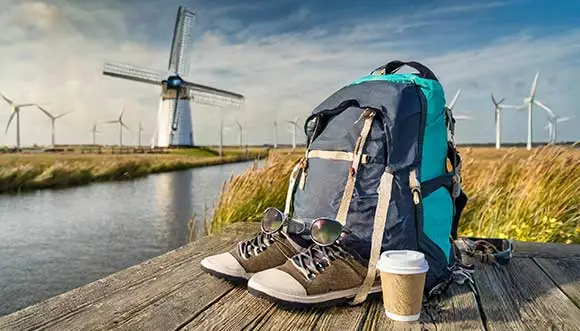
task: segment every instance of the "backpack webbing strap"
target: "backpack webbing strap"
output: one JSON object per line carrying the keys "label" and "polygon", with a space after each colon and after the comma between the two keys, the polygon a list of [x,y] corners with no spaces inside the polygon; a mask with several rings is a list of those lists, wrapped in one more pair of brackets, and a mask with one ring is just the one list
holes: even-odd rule
{"label": "backpack webbing strap", "polygon": [[354,150],[354,159],[351,167],[348,176],[340,206],[339,207],[336,218],[342,225],[345,225],[348,212],[354,191],[356,176],[361,160],[363,149],[370,131],[375,113],[371,110],[366,109],[360,116],[365,119],[361,133],[356,143]]}
{"label": "backpack webbing strap", "polygon": [[299,172],[302,168],[302,158],[294,167],[292,171],[290,176],[286,199],[284,211],[285,216],[289,216],[291,208],[294,193],[297,181],[298,174]]}
{"label": "backpack webbing strap", "polygon": [[[355,154],[352,152],[337,151],[319,150],[310,150],[307,154],[307,158],[319,158],[329,160],[351,161],[352,162],[355,158]],[[362,155],[361,162],[363,164],[368,163],[368,155],[364,154],[366,155]]]}
{"label": "backpack webbing strap", "polygon": [[394,175],[386,170],[381,177],[377,206],[373,223],[373,229],[370,256],[368,265],[367,274],[352,304],[358,304],[365,301],[372,286],[376,278],[376,266],[379,260],[380,256],[385,226],[391,197],[392,186]]}

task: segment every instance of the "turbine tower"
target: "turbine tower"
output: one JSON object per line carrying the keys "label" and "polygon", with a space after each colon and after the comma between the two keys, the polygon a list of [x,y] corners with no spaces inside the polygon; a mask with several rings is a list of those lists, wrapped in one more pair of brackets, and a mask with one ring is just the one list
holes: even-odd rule
{"label": "turbine tower", "polygon": [[549,130],[550,143],[555,144],[557,143],[557,127],[558,123],[560,123],[568,121],[574,118],[572,116],[568,117],[562,117],[554,116],[556,117],[551,117],[550,116],[548,124],[544,128]]}
{"label": "turbine tower", "polygon": [[501,104],[505,101],[505,97],[500,100],[498,102],[493,94],[491,94],[491,99],[494,106],[495,118],[494,116],[495,121],[496,139],[495,137],[496,143],[495,145],[497,150],[501,148],[501,110],[506,109],[513,109],[517,107],[513,105],[505,105]]}
{"label": "turbine tower", "polygon": [[142,119],[139,124],[138,131],[138,145],[140,148],[142,144],[141,143],[142,133],[144,129],[142,123]]}
{"label": "turbine tower", "polygon": [[243,128],[239,121],[237,119],[236,122],[235,120],[237,127],[238,125],[239,133],[239,141],[240,149],[243,149]]}
{"label": "turbine tower", "polygon": [[278,148],[277,147],[278,135],[278,121],[276,120],[274,120],[273,125],[273,133],[274,145],[274,149]]}
{"label": "turbine tower", "polygon": [[291,124],[291,129],[293,137],[292,140],[292,145],[294,150],[296,147],[296,129],[298,126],[298,117],[295,117],[293,121],[285,121],[290,124]]}
{"label": "turbine tower", "polygon": [[72,112],[67,112],[60,114],[56,116],[53,115],[44,108],[38,105],[36,106],[46,115],[50,118],[51,122],[51,145],[54,149],[55,145],[55,126],[56,120]]}
{"label": "turbine tower", "polygon": [[528,128],[527,137],[527,144],[526,146],[527,150],[531,150],[532,146],[533,135],[532,128],[532,112],[534,104],[542,108],[548,112],[548,113],[552,113],[550,109],[544,104],[536,99],[535,97],[539,75],[539,72],[537,72],[534,78],[531,89],[529,97],[524,98],[524,103],[521,105],[516,107],[516,109],[524,109],[527,105],[528,111],[528,120],[527,124]]}
{"label": "turbine tower", "polygon": [[16,116],[16,146],[19,151],[20,149],[20,112],[21,108],[35,106],[37,105],[33,103],[17,104],[13,101],[5,96],[4,94],[0,93],[0,97],[6,101],[11,107],[11,113],[6,127],[5,134],[6,134],[9,128],[12,119]]}
{"label": "turbine tower", "polygon": [[168,68],[167,72],[141,68],[131,65],[106,63],[102,74],[110,76],[154,85],[161,86],[161,94],[157,117],[156,142],[158,147],[181,146],[194,146],[193,138],[190,101],[203,104],[221,107],[240,107],[245,97],[240,94],[204,85],[194,83],[181,77],[188,75],[190,55],[192,48],[192,29],[195,16],[194,12],[180,5],[178,9],[174,30]]}
{"label": "turbine tower", "polygon": [[105,122],[106,123],[118,123],[119,125],[119,144],[122,148],[123,144],[123,137],[122,132],[123,134],[123,128],[128,129],[126,130],[130,131],[123,121],[123,115],[125,111],[125,109],[123,109],[119,116],[116,120],[113,120]]}
{"label": "turbine tower", "polygon": [[91,130],[88,131],[92,133],[92,145],[96,145],[96,133],[98,133],[97,129],[97,125],[95,122]]}

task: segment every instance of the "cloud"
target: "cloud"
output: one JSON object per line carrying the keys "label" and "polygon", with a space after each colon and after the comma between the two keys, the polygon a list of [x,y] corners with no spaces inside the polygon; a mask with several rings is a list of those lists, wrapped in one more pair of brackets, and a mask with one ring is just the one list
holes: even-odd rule
{"label": "cloud", "polygon": [[[458,21],[443,19],[448,11],[425,18],[420,11],[367,21],[344,17],[340,27],[317,23],[306,29],[292,29],[292,21],[311,20],[315,14],[309,6],[296,7],[284,22],[265,33],[254,33],[258,27],[269,28],[263,20],[249,23],[241,16],[216,16],[218,8],[213,9],[213,20],[221,20],[221,28],[215,29],[197,25],[198,37],[195,43],[190,75],[193,81],[246,94],[246,103],[243,110],[224,110],[226,124],[235,128],[234,120],[238,119],[247,129],[249,143],[271,143],[273,119],[290,119],[299,115],[302,122],[315,106],[336,90],[387,61],[395,59],[419,59],[432,68],[443,83],[450,98],[459,87],[463,90],[457,106],[457,113],[468,114],[477,120],[461,122],[458,126],[458,140],[463,141],[493,141],[493,120],[489,95],[491,91],[509,103],[520,103],[537,69],[541,71],[537,97],[562,116],[578,114],[574,98],[580,91],[576,83],[580,68],[580,31],[569,30],[555,34],[538,35],[525,29],[469,46],[463,42],[480,29],[467,14],[505,3],[478,5],[448,7],[455,11],[466,15]],[[126,10],[108,7],[103,4],[77,5],[36,1],[28,3],[38,13],[20,21],[15,13],[30,13],[13,0],[0,15],[0,29],[14,31],[8,39],[0,39],[4,60],[0,64],[0,90],[17,100],[42,102],[57,112],[74,109],[75,113],[65,117],[58,125],[57,142],[90,143],[89,129],[95,121],[104,121],[116,118],[124,104],[127,108],[126,119],[134,134],[124,139],[137,142],[137,125],[142,118],[145,127],[144,140],[148,140],[155,126],[159,89],[153,86],[102,76],[102,66],[105,61],[133,63],[142,67],[165,68],[168,58],[168,44],[157,39],[148,41],[150,31],[129,18]],[[216,144],[219,121],[216,109],[201,105],[193,105],[194,135],[198,144]],[[38,112],[31,110],[22,115],[23,144],[47,144],[50,140],[48,119]],[[525,137],[525,113],[507,111],[503,118],[505,140],[522,142]],[[580,137],[573,129],[578,124],[571,120],[559,128],[560,138],[577,141]],[[103,127],[99,142],[116,144],[116,126]],[[535,115],[535,138],[543,137],[544,115],[538,110]],[[291,143],[291,136],[282,123],[279,129],[279,142]],[[0,136],[0,144],[14,144],[14,132],[12,127],[7,136]],[[0,125],[6,125],[8,107],[0,104]],[[237,132],[233,130],[226,134],[226,143],[237,143]],[[164,22],[164,31],[171,31],[172,22]],[[459,26],[460,30],[444,35],[438,31],[449,31]],[[174,9],[156,3],[169,12],[174,16]]]}

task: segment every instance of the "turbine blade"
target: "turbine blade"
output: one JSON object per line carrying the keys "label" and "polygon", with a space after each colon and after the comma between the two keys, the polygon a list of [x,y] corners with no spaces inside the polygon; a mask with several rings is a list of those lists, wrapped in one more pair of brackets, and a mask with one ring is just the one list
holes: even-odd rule
{"label": "turbine blade", "polygon": [[457,120],[471,120],[472,118],[472,117],[464,115],[454,115],[453,118],[455,118]]}
{"label": "turbine blade", "polygon": [[534,104],[538,105],[539,106],[544,109],[548,113],[551,118],[555,118],[556,117],[553,111],[547,106],[541,102],[537,100],[534,100]]}
{"label": "turbine blade", "polygon": [[559,118],[558,117],[557,122],[564,122],[570,120],[574,118],[574,116],[567,116],[569,117],[565,117]]}
{"label": "turbine blade", "polygon": [[537,87],[537,83],[539,76],[539,72],[537,72],[534,78],[533,83],[531,89],[530,97],[533,98],[535,95]]}
{"label": "turbine blade", "polygon": [[4,95],[5,94],[0,93],[0,97],[6,101],[9,105],[13,105],[14,102]]}
{"label": "turbine blade", "polygon": [[103,123],[119,123],[119,120],[110,120],[112,121],[107,121]]}
{"label": "turbine blade", "polygon": [[498,103],[498,104],[502,104],[505,100],[505,98],[502,98]]}
{"label": "turbine blade", "polygon": [[11,113],[6,127],[5,134],[6,134],[9,128],[10,124],[17,112],[18,111],[15,111]]}
{"label": "turbine blade", "polygon": [[123,124],[122,120],[121,122],[119,122],[122,127],[123,127],[130,132],[132,131],[129,129],[130,128],[126,126],[124,122]]}
{"label": "turbine blade", "polygon": [[453,110],[454,107],[461,92],[461,89],[458,89],[454,97],[448,107],[449,109]]}
{"label": "turbine blade", "polygon": [[44,108],[39,105],[36,105],[38,109],[42,112],[47,116],[52,119],[54,118],[54,116]]}
{"label": "turbine blade", "polygon": [[37,105],[33,103],[25,103],[27,104],[22,104],[16,105],[16,107],[21,108],[35,106]]}
{"label": "turbine blade", "polygon": [[491,95],[492,102],[496,107],[498,104],[498,103],[495,98],[492,92]]}
{"label": "turbine blade", "polygon": [[55,119],[57,119],[63,117],[68,114],[72,113],[74,111],[70,111],[68,112],[67,112],[60,114],[56,116],[55,115]]}

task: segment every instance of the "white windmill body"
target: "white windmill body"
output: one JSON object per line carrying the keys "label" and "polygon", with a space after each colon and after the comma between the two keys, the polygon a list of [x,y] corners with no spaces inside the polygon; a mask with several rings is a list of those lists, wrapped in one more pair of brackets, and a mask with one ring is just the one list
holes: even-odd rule
{"label": "white windmill body", "polygon": [[278,121],[276,120],[274,120],[273,125],[273,138],[274,143],[273,145],[275,150],[277,148],[278,144]]}
{"label": "white windmill body", "polygon": [[97,128],[97,124],[95,122],[92,128],[89,132],[93,133],[92,134],[92,145],[96,145],[96,135],[98,132]]}
{"label": "white windmill body", "polygon": [[144,130],[142,123],[142,121],[140,121],[138,129],[138,146],[141,147],[142,145],[142,133]]}
{"label": "white windmill body", "polygon": [[194,146],[190,101],[197,103],[221,107],[241,107],[244,97],[239,94],[192,82],[181,77],[187,75],[189,70],[189,60],[192,47],[192,35],[191,31],[195,16],[194,12],[180,5],[176,18],[168,68],[167,72],[141,68],[125,64],[114,64],[106,63],[102,74],[120,78],[161,86],[161,95],[158,109],[155,143],[158,147],[181,146]]}
{"label": "white windmill body", "polygon": [[33,103],[17,104],[13,101],[5,96],[4,94],[0,93],[0,97],[6,101],[11,107],[11,111],[9,119],[7,125],[5,133],[8,131],[11,122],[14,117],[16,117],[16,146],[19,150],[21,146],[20,133],[20,110],[25,107],[37,106]]}
{"label": "white windmill body", "polygon": [[243,134],[244,134],[242,125],[241,124],[238,120],[235,120],[236,124],[239,130],[239,143],[240,149],[243,149]]}

